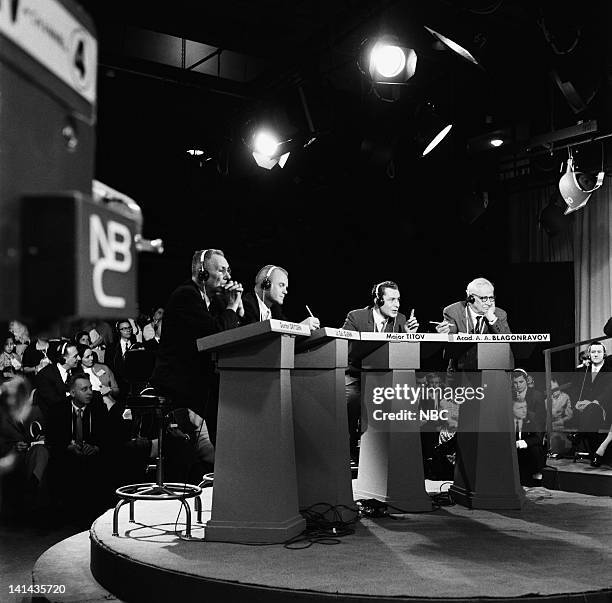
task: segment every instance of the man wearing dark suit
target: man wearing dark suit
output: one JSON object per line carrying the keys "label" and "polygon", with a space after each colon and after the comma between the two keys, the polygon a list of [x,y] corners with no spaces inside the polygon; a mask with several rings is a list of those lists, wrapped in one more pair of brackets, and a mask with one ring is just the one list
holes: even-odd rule
{"label": "man wearing dark suit", "polygon": [[600,342],[593,342],[586,351],[586,371],[581,381],[581,387],[575,407],[578,412],[577,420],[581,436],[586,441],[588,451],[592,454],[592,465],[596,467],[601,465],[601,458],[606,449],[602,445],[603,435],[598,431],[609,428],[612,415],[612,373],[610,364],[604,344]]}
{"label": "man wearing dark suit", "polygon": [[94,506],[110,501],[112,493],[108,487],[109,477],[106,461],[112,440],[108,422],[108,412],[100,396],[95,396],[88,375],[84,373],[77,373],[69,378],[67,385],[70,397],[53,408],[49,415],[45,440],[50,452],[50,473],[53,491],[60,502],[70,503],[75,487],[80,490],[79,503],[83,497],[89,501],[85,506],[92,510]]}
{"label": "man wearing dark suit", "polygon": [[67,341],[60,343],[56,351],[52,355],[52,363],[46,366],[38,372],[35,379],[36,391],[35,399],[43,414],[46,419],[53,410],[65,403],[68,393],[66,387],[66,383],[73,369],[77,367],[79,359],[79,355],[76,345]]}
{"label": "man wearing dark suit", "polygon": [[[244,317],[239,321],[243,325],[270,319],[288,320],[283,313],[283,307],[284,299],[288,292],[288,273],[283,267],[272,265],[266,265],[257,272],[254,290],[243,295]],[[315,330],[321,326],[318,318],[310,316],[300,322]]]}
{"label": "man wearing dark suit", "polygon": [[546,463],[546,455],[543,444],[543,433],[537,429],[537,426],[528,418],[526,401],[516,401],[513,404],[513,408],[516,445],[521,483],[532,486],[538,485],[542,485],[542,470]]}
{"label": "man wearing dark suit", "polygon": [[[244,315],[242,300],[242,284],[232,281],[229,264],[222,251],[217,249],[197,250],[192,258],[191,279],[180,285],[171,295],[165,308],[161,338],[151,383],[171,399],[175,408],[190,408],[198,415],[213,422],[218,386],[213,363],[209,354],[197,352],[197,339],[238,326],[240,317]],[[214,299],[221,308],[218,312],[211,304]],[[211,407],[213,414],[207,417],[207,407]]]}
{"label": "man wearing dark suit", "polygon": [[125,375],[125,353],[136,344],[136,338],[133,334],[133,329],[132,325],[128,319],[121,319],[115,323],[116,336],[113,342],[105,349],[105,363],[111,370],[116,380],[119,387],[119,400],[123,401],[129,392],[129,383]]}
{"label": "man wearing dark suit", "polygon": [[[412,311],[409,318],[399,312],[400,302],[400,292],[397,284],[391,281],[383,281],[372,288],[373,305],[350,311],[344,322],[343,329],[362,332],[416,332],[419,324]],[[357,443],[360,436],[361,392],[360,376],[361,368],[361,359],[356,357],[354,353],[354,346],[349,342],[348,364],[345,379],[348,413],[351,458],[357,461],[358,453]]]}
{"label": "man wearing dark suit", "polygon": [[546,431],[546,410],[545,397],[543,393],[533,388],[528,388],[527,373],[522,369],[514,369],[512,376],[512,380],[513,394],[516,401],[525,401],[527,405],[527,415],[531,423],[537,431],[542,432]]}
{"label": "man wearing dark suit", "polygon": [[[480,333],[485,334],[496,333],[500,334],[511,333],[506,312],[495,304],[494,286],[491,282],[483,278],[477,278],[470,282],[466,289],[466,300],[456,302],[444,308],[443,313],[444,320],[435,327],[438,333]],[[469,346],[468,350],[454,347],[450,361],[460,370],[472,370],[476,368],[476,346]]]}

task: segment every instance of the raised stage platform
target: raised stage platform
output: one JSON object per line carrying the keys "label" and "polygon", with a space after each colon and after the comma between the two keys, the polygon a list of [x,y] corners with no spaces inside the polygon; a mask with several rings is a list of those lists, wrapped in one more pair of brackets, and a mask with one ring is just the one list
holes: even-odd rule
{"label": "raised stage platform", "polygon": [[[112,514],[110,510],[95,521],[91,529],[91,573],[102,587],[90,585],[82,594],[67,591],[58,601],[106,600],[145,601],[200,600],[213,601],[268,602],[341,600],[354,602],[389,601],[434,602],[475,600],[610,603],[612,596],[612,499],[534,487],[527,490],[527,501],[522,511],[491,512],[447,505],[432,512],[377,519],[361,519],[354,534],[342,538],[339,545],[314,544],[306,549],[290,550],[280,545],[253,546],[182,540],[173,533],[179,505],[174,502],[139,502],[136,506],[136,524],[129,524],[127,507],[120,514],[120,538],[112,536]],[[90,549],[85,531],[49,549],[37,562],[34,572],[34,584],[61,583],[61,562],[74,574],[85,562]],[[211,488],[204,490],[203,510],[210,510]],[[203,538],[204,528],[196,524],[192,536]],[[439,484],[428,482],[430,493]]]}

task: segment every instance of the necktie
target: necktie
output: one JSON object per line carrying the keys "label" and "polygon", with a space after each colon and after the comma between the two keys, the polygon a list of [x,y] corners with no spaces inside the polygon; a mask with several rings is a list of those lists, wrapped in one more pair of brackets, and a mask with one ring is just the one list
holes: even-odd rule
{"label": "necktie", "polygon": [[475,333],[481,333],[481,325],[483,317],[479,315],[476,319]]}
{"label": "necktie", "polygon": [[82,444],[83,440],[83,409],[76,409],[75,436],[75,440],[77,444]]}

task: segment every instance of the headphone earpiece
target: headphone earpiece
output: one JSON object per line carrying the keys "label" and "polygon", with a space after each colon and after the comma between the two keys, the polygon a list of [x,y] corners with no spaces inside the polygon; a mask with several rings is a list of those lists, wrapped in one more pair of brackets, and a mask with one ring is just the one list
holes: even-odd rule
{"label": "headphone earpiece", "polygon": [[374,304],[379,307],[382,307],[384,304],[384,290],[381,295],[380,287],[384,282],[384,281],[374,286],[372,292],[372,296],[374,300]]}
{"label": "headphone earpiece", "polygon": [[204,266],[204,262],[205,256],[209,249],[207,249],[202,251],[200,258],[200,262],[201,266],[197,277],[199,281],[203,283],[209,278],[210,274],[208,270]]}
{"label": "headphone earpiece", "polygon": [[272,265],[268,270],[264,278],[261,283],[261,289],[265,291],[270,290],[272,286],[271,275],[275,268],[276,270],[276,266]]}
{"label": "headphone earpiece", "polygon": [[475,303],[475,299],[474,295],[470,294],[469,294],[466,299],[466,305],[469,304],[473,304]]}

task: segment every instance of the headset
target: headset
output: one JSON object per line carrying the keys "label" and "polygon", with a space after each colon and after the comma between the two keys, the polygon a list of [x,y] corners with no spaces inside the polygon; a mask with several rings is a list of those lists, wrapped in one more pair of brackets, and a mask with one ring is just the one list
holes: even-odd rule
{"label": "headset", "polygon": [[466,298],[466,305],[470,304],[474,304],[476,300],[475,299],[474,295],[470,294],[468,294]]}
{"label": "headset", "polygon": [[375,305],[379,307],[383,306],[385,302],[384,299],[384,288],[381,293],[380,287],[385,283],[389,281],[383,281],[373,287],[372,291],[372,295]]}
{"label": "headset", "polygon": [[206,249],[201,252],[200,258],[200,269],[197,278],[200,282],[204,282],[208,279],[210,275],[208,271],[204,266],[204,260],[206,253],[211,249]]}
{"label": "headset", "polygon": [[268,270],[264,278],[261,283],[261,288],[265,291],[269,290],[272,286],[271,275],[273,271],[278,267],[274,265],[272,265]]}

